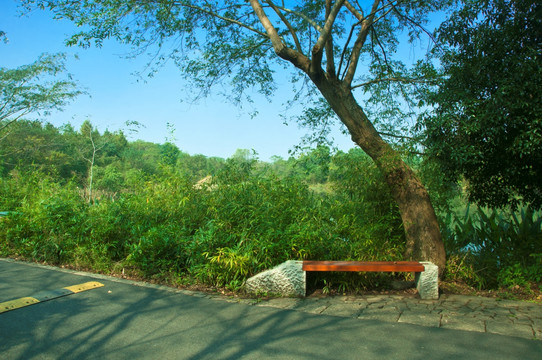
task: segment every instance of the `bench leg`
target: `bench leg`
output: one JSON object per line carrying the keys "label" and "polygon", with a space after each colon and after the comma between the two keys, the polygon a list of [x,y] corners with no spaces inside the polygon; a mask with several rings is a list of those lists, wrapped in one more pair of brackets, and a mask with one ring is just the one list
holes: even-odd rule
{"label": "bench leg", "polygon": [[419,294],[422,299],[434,300],[439,298],[438,287],[438,267],[430,262],[420,262],[424,265],[425,269],[422,273],[416,273],[416,286]]}
{"label": "bench leg", "polygon": [[302,261],[289,260],[269,270],[260,273],[246,280],[246,290],[250,293],[256,294],[259,293],[266,293],[279,294],[283,296],[297,296],[304,297],[306,294],[306,272],[302,270]]}

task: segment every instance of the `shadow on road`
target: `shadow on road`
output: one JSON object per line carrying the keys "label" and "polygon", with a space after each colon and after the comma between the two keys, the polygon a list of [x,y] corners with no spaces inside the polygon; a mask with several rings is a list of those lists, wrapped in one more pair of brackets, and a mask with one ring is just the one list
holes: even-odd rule
{"label": "shadow on road", "polygon": [[[99,280],[105,287],[61,298],[0,314],[0,351],[3,359],[86,359],[90,358],[111,359],[246,359],[267,358],[292,359],[417,359],[425,358],[458,359],[522,359],[537,358],[542,351],[542,342],[480,333],[473,333],[403,324],[382,323],[378,321],[350,319],[238,304],[114,282]],[[74,275],[50,270],[21,268],[21,263],[9,268],[0,260],[0,277],[13,276],[24,271],[27,275],[11,283],[3,280],[0,286],[0,301],[10,300],[5,297],[6,291],[23,296],[29,295],[36,290],[53,289],[92,280]]]}

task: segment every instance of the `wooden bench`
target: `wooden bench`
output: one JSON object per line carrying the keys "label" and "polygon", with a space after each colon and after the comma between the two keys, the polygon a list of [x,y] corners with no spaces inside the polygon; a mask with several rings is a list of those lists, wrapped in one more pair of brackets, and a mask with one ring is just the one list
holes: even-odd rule
{"label": "wooden bench", "polygon": [[371,262],[349,261],[315,261],[305,260],[302,264],[302,270],[306,272],[329,272],[333,271],[342,272],[414,272],[415,273],[416,286],[422,299],[438,299],[438,267],[430,263],[423,263],[415,261],[383,261]]}
{"label": "wooden bench", "polygon": [[337,271],[341,272],[345,271],[352,272],[422,272],[425,270],[425,266],[419,262],[411,261],[371,262],[347,261],[314,261],[304,260],[302,267],[303,271],[316,271],[320,272],[331,271]]}
{"label": "wooden bench", "polygon": [[323,271],[342,271],[365,272],[415,272],[416,285],[419,294],[422,299],[438,299],[438,267],[430,262],[400,261],[380,262],[338,261],[303,261],[289,260],[270,269],[256,275],[246,280],[246,288],[249,293],[260,293],[264,292],[277,294],[281,294],[285,296],[306,296],[306,272]]}

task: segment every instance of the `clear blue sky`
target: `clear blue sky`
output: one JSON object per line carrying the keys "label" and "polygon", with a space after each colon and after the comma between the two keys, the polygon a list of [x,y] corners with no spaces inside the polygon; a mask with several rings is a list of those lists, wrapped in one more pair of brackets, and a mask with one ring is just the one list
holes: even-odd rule
{"label": "clear blue sky", "polygon": [[[131,136],[131,140],[139,139],[162,144],[169,136],[166,123],[173,124],[176,144],[183,152],[228,158],[238,149],[255,149],[261,160],[268,161],[274,154],[287,159],[289,150],[299,143],[306,130],[298,128],[295,122],[285,125],[279,114],[285,109],[282,105],[291,93],[286,78],[284,86],[280,87],[275,100],[270,104],[265,100],[256,102],[255,106],[260,114],[251,119],[247,111],[239,110],[219,96],[204,99],[198,104],[188,104],[180,100],[188,98],[179,71],[173,66],[167,66],[153,78],[138,82],[138,78],[132,74],[143,69],[148,59],[143,57],[133,60],[119,57],[130,50],[112,42],[106,42],[102,48],[84,49],[64,46],[64,40],[77,29],[70,21],[54,21],[50,12],[36,11],[20,18],[16,0],[0,0],[0,29],[6,33],[9,40],[7,44],[0,43],[0,67],[13,68],[34,62],[43,53],[66,52],[69,57],[67,64],[68,70],[81,87],[87,90],[91,97],[82,96],[74,101],[61,112],[54,113],[46,120],[58,126],[69,122],[76,128],[87,118],[102,131],[106,129],[113,131],[124,129],[126,121],[136,121],[144,124],[145,128],[140,129],[138,134]],[[344,151],[354,146],[350,138],[337,130],[333,135],[336,145]]]}

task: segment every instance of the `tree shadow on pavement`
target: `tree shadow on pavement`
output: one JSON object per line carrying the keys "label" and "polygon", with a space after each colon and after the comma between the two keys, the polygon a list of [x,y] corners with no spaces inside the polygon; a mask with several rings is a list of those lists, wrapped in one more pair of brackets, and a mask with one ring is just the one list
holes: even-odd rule
{"label": "tree shadow on pavement", "polygon": [[[176,292],[137,286],[116,282],[100,280],[105,287],[61,298],[0,314],[0,350],[3,359],[258,359],[264,358],[283,359],[420,359],[434,358],[447,359],[488,359],[537,358],[542,351],[542,342],[482,333],[473,333],[405,324],[385,323],[374,320],[362,320],[310,314],[296,311],[246,305],[188,295]],[[59,281],[68,284],[95,280],[46,270],[47,286]]]}

